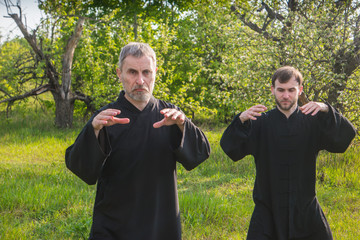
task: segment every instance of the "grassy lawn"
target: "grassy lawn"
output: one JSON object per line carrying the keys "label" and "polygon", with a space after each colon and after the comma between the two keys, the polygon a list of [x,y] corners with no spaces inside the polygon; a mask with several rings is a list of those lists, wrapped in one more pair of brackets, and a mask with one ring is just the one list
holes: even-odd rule
{"label": "grassy lawn", "polygon": [[[41,112],[29,114],[17,115],[7,120],[2,114],[0,119],[0,239],[87,239],[91,224],[92,209],[95,195],[95,186],[88,186],[65,168],[64,157],[65,149],[74,141],[83,124],[77,122],[77,126],[69,130],[59,130],[52,126],[53,117]],[[189,172],[178,166],[178,186],[183,232],[183,239],[195,240],[206,239],[245,239],[250,217],[253,209],[252,190],[255,173],[253,159],[249,157],[234,164],[220,149],[219,142],[223,129],[219,127],[214,129],[204,129],[212,145],[212,155],[207,161],[194,170]],[[331,227],[335,239],[353,240],[360,239],[360,175],[360,146],[354,146],[344,154],[321,153],[318,162],[318,176],[317,191],[319,200]]]}

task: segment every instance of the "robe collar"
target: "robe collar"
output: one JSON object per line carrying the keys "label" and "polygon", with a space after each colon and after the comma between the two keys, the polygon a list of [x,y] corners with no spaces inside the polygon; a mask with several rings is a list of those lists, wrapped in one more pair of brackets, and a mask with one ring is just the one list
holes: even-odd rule
{"label": "robe collar", "polygon": [[299,106],[297,106],[293,113],[288,117],[290,118],[287,118],[285,114],[279,110],[278,105],[277,107],[276,105],[275,110],[279,115],[285,119],[288,119],[289,120],[295,117],[301,112],[299,108]]}
{"label": "robe collar", "polygon": [[145,107],[142,111],[140,110],[125,98],[125,92],[126,91],[122,90],[119,95],[117,102],[122,103],[126,108],[132,112],[137,113],[145,112],[152,108],[156,100],[154,96],[151,96],[149,100],[149,101]]}

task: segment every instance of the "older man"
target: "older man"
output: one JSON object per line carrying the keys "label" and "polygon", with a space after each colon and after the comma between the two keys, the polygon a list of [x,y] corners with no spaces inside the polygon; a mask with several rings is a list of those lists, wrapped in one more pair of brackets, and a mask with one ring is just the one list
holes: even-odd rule
{"label": "older man", "polygon": [[276,108],[264,113],[267,109],[264,105],[256,105],[237,115],[224,133],[221,140],[221,146],[226,154],[234,161],[240,160],[247,155],[254,155],[256,167],[256,178],[253,193],[253,199],[255,203],[255,208],[251,220],[247,240],[287,240],[291,239],[306,240],[331,240],[332,236],[329,226],[316,197],[315,185],[316,181],[316,159],[319,151],[324,149],[331,152],[344,152],[347,148],[355,135],[355,129],[349,121],[328,104],[317,102],[310,102],[300,108],[298,104],[298,98],[302,91],[302,74],[293,67],[286,66],[277,70],[273,76],[271,90],[276,102]]}
{"label": "older man", "polygon": [[187,170],[191,170],[208,158],[211,150],[207,139],[203,132],[190,121],[179,108],[169,103],[154,98],[152,94],[157,70],[155,53],[151,47],[142,43],[130,43],[123,48],[120,54],[117,74],[123,86],[123,90],[117,100],[102,108],[93,116],[80,133],[74,144],[66,150],[66,164],[68,168],[88,184],[97,184],[97,188],[90,239],[155,240],[173,240],[181,239],[181,231],[177,190],[176,162],[181,163]]}

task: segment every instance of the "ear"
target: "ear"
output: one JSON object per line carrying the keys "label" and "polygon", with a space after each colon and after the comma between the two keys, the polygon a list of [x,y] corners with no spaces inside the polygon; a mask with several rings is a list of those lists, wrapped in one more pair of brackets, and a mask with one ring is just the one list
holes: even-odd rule
{"label": "ear", "polygon": [[275,90],[273,85],[271,85],[271,91],[273,95],[275,95],[274,92]]}
{"label": "ear", "polygon": [[121,82],[121,70],[118,68],[116,68],[116,72],[119,79]]}
{"label": "ear", "polygon": [[301,95],[303,90],[303,86],[300,86],[299,91],[299,95],[298,93],[299,97]]}

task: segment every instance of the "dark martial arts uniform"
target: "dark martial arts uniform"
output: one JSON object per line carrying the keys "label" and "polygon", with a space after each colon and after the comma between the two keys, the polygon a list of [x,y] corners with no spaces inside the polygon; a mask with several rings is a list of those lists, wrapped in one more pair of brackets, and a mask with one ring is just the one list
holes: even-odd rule
{"label": "dark martial arts uniform", "polygon": [[298,239],[331,240],[332,236],[329,226],[317,199],[315,190],[316,178],[316,159],[319,151],[324,149],[330,152],[344,152],[350,144],[356,133],[354,126],[344,117],[337,112],[334,108],[329,105],[329,113],[320,112],[313,116],[304,114],[297,108],[293,114],[288,118],[276,108],[263,114],[255,120],[250,120],[242,123],[239,118],[239,113],[225,131],[220,143],[223,150],[234,162],[250,154],[254,156],[256,167],[256,178],[253,193],[253,198],[255,206],[250,223],[247,239],[261,240],[266,239],[279,240]]}
{"label": "dark martial arts uniform", "polygon": [[154,128],[152,124],[165,118],[159,111],[165,108],[178,108],[173,105],[152,97],[146,107],[141,111],[131,104],[124,96],[123,90],[117,100],[98,111],[99,112],[108,108],[121,109],[121,114],[117,117],[130,119],[130,124],[118,124],[108,127],[104,127],[100,132],[97,140],[91,123],[93,118],[85,126],[73,145],[66,150],[66,164],[69,169],[88,184],[97,184],[97,188],[90,239],[142,240],[181,240],[181,230],[177,190],[176,162],[181,163],[187,170],[191,170],[208,158],[210,151],[209,143],[202,131],[186,118],[183,134],[177,125]]}

